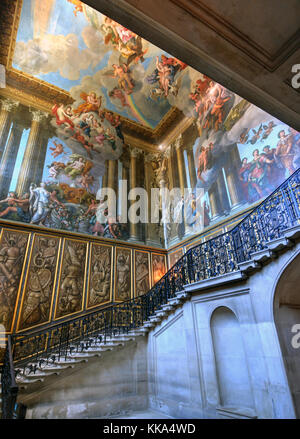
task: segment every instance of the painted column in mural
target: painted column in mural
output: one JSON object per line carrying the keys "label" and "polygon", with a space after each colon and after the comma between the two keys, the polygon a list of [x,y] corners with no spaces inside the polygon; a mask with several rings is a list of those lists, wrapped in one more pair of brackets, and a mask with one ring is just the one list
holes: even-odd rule
{"label": "painted column in mural", "polygon": [[210,188],[208,192],[209,196],[210,209],[211,215],[211,221],[213,221],[221,216],[221,206],[217,184],[215,181]]}
{"label": "painted column in mural", "polygon": [[152,163],[154,159],[154,155],[151,153],[144,153],[144,168],[145,184],[145,188],[147,192],[148,196],[148,222],[146,225],[146,245],[156,245],[157,243],[156,239],[157,237],[155,232],[155,228],[156,224],[151,223],[151,191],[153,178],[152,173]]}
{"label": "painted column in mural", "polygon": [[7,140],[9,132],[11,125],[11,118],[12,112],[19,104],[19,103],[10,99],[3,99],[1,100],[2,104],[0,114],[0,159],[1,159]]}
{"label": "painted column in mural", "polygon": [[40,131],[40,135],[38,145],[38,154],[35,168],[33,172],[32,182],[38,185],[42,182],[42,179],[45,162],[46,155],[49,138],[49,127],[48,129],[42,128]]}
{"label": "painted column in mural", "polygon": [[225,213],[229,213],[230,209],[230,205],[226,189],[224,177],[222,170],[222,169],[219,172],[216,183],[217,183],[217,189],[219,194],[220,206],[220,212],[218,212],[222,215]]}
{"label": "painted column in mural", "polygon": [[242,165],[240,157],[236,143],[231,149],[228,162],[225,170],[228,189],[231,200],[232,208],[239,206],[243,201],[243,196],[242,191],[240,187],[240,183],[238,179],[238,172]]}
{"label": "painted column in mural", "polygon": [[184,195],[184,189],[187,187],[186,182],[185,166],[184,162],[183,151],[183,144],[182,135],[181,135],[176,139],[175,144],[176,151],[177,157],[177,162],[179,177],[179,182],[180,186],[181,194]]}
{"label": "painted column in mural", "polygon": [[[136,188],[137,184],[136,168],[136,164],[137,158],[140,152],[137,148],[130,148],[130,190]],[[138,240],[138,235],[137,224],[130,222],[130,240],[134,241]],[[131,201],[131,205],[134,204],[135,201]]]}
{"label": "painted column in mural", "polygon": [[108,162],[106,159],[105,164],[105,172],[102,179],[102,188],[106,188],[108,183]]}
{"label": "painted column in mural", "polygon": [[193,145],[186,147],[188,162],[189,175],[190,177],[191,187],[193,190],[196,186],[197,181],[196,176],[196,171],[194,159]]}
{"label": "painted column in mural", "polygon": [[[176,188],[176,183],[174,171],[174,166],[172,165],[174,156],[174,152],[171,146],[169,146],[164,153],[164,154],[167,159],[168,178],[169,180],[169,188],[170,192],[175,186]],[[174,210],[175,206],[172,206],[172,208],[170,214],[170,218],[171,222],[168,226],[168,245],[172,245],[172,240],[177,240],[178,239],[176,227],[174,223]]]}
{"label": "painted column in mural", "polygon": [[20,144],[20,143],[24,128],[19,122],[13,122],[9,137],[3,154],[0,166],[0,195],[1,199],[7,196],[9,189],[13,173],[14,167]]}
{"label": "painted column in mural", "polygon": [[122,165],[122,180],[125,180],[127,183],[127,192],[123,194],[124,198],[126,195],[126,203],[124,203],[124,207],[125,205],[127,206],[128,195],[129,185],[129,168],[130,164],[129,157],[127,153],[127,151],[124,151],[121,157]]}
{"label": "painted column in mural", "polygon": [[27,143],[18,179],[17,183],[16,192],[20,196],[29,191],[29,187],[32,182],[32,170],[36,168],[37,160],[38,159],[37,152],[37,147],[39,143],[41,123],[44,119],[48,117],[47,113],[37,110],[31,111],[32,115],[32,120],[30,132]]}
{"label": "painted column in mural", "polygon": [[[117,192],[115,182],[115,175],[117,172],[117,161],[115,160],[109,160],[108,163],[108,170],[107,187],[114,190],[116,194]],[[109,197],[108,198],[108,210],[111,211],[115,211],[116,213],[116,209],[117,205],[113,206],[112,203],[116,203],[116,197],[114,200]]]}

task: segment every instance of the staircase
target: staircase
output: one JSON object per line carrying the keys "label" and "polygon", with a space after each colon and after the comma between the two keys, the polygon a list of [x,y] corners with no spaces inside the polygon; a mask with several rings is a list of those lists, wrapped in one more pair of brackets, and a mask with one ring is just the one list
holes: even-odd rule
{"label": "staircase", "polygon": [[148,293],[135,299],[105,308],[75,319],[38,331],[10,336],[2,373],[2,389],[6,387],[6,404],[3,411],[3,417],[17,417],[14,411],[16,396],[10,389],[17,389],[21,400],[40,387],[56,381],[58,376],[65,377],[74,369],[84,367],[84,364],[102,356],[109,355],[109,351],[123,346],[139,337],[144,336],[185,301],[194,292],[237,281],[243,281],[284,252],[296,244],[300,237],[300,170],[298,170],[232,230],[189,250],[163,277]]}

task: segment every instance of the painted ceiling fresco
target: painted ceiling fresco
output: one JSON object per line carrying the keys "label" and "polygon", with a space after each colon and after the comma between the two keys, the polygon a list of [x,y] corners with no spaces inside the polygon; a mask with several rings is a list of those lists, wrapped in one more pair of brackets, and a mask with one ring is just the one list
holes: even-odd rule
{"label": "painted ceiling fresco", "polygon": [[[171,108],[177,108],[189,119],[195,134],[191,142],[181,147],[192,152],[194,163],[194,183],[189,164],[185,155],[185,173],[188,187],[203,189],[202,212],[195,211],[194,195],[184,203],[187,214],[186,231],[179,224],[177,232],[179,241],[185,236],[200,233],[202,229],[223,218],[246,208],[269,194],[300,166],[300,135],[293,129],[214,81],[146,41],[134,33],[77,0],[23,0],[12,63],[14,68],[69,92],[74,102],[68,105],[53,101],[51,117],[46,118],[47,142],[45,155],[38,153],[35,175],[25,176],[31,143],[30,129],[24,130],[18,146],[8,141],[0,166],[0,218],[17,220],[54,228],[128,240],[128,228],[121,226],[116,218],[109,221],[97,196],[105,170],[105,160],[118,160],[124,149],[124,138],[122,132],[122,116],[145,126],[155,128]],[[159,158],[152,163],[154,177],[150,187],[159,187],[158,175],[168,181],[167,170],[163,160]],[[34,201],[41,192],[48,199],[42,216],[34,212]],[[171,145],[175,180],[179,181],[180,168],[175,148]],[[175,235],[172,227],[166,231],[165,244]],[[155,239],[161,233],[155,228]],[[40,152],[40,143],[33,146]],[[119,168],[118,179],[123,174]],[[175,211],[182,212],[181,205]],[[15,157],[10,150],[13,146]]]}
{"label": "painted ceiling fresco", "polygon": [[89,108],[99,110],[105,108],[150,128],[155,128],[162,118],[170,109],[177,97],[179,88],[184,76],[187,82],[189,78],[185,71],[186,65],[172,57],[114,21],[77,0],[24,0],[13,59],[13,67],[34,76],[69,92],[74,99],[74,115],[80,115],[80,112]]}

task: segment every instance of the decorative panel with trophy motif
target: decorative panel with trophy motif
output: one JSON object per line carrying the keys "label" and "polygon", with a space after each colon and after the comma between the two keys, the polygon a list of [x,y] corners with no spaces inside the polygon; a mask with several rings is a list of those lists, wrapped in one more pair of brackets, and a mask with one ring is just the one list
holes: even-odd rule
{"label": "decorative panel with trophy motif", "polygon": [[55,319],[61,318],[83,310],[83,301],[86,279],[87,251],[87,247],[88,243],[83,241],[69,239],[65,239],[64,245],[61,269],[58,288],[58,295],[56,300]]}
{"label": "decorative panel with trophy motif", "polygon": [[147,293],[150,288],[150,256],[149,252],[136,250],[134,252],[134,267],[135,289],[135,297],[137,297]]}
{"label": "decorative panel with trophy motif", "polygon": [[120,302],[128,300],[132,297],[132,284],[131,261],[131,251],[132,250],[120,247],[116,247],[115,266],[115,271],[114,294],[114,302]]}
{"label": "decorative panel with trophy motif", "polygon": [[112,270],[113,262],[112,258],[113,254],[113,247],[109,245],[92,243],[91,246],[90,255],[89,276],[88,289],[87,308],[91,308],[97,306],[105,304],[111,301],[112,293]]}
{"label": "decorative panel with trophy motif", "polygon": [[53,299],[53,293],[57,272],[57,263],[61,239],[43,234],[36,234],[34,237],[30,258],[29,268],[27,273],[18,325],[18,330],[23,330],[31,327],[49,322],[50,318]]}
{"label": "decorative panel with trophy motif", "polygon": [[29,239],[29,233],[16,231],[15,230],[1,229],[0,246],[0,325],[4,328],[2,332],[9,333],[12,331],[12,326],[15,314],[16,305],[21,287],[26,257],[28,249]]}

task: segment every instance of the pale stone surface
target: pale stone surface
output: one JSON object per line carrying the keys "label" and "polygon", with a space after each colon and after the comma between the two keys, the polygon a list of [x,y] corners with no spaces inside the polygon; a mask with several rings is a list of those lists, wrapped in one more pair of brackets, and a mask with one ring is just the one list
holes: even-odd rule
{"label": "pale stone surface", "polygon": [[[293,401],[298,401],[300,386],[299,370],[295,371],[300,351],[290,348],[291,335],[290,330],[293,323],[299,323],[299,300],[290,294],[289,287],[284,287],[284,300],[295,300],[293,311],[288,307],[278,305],[278,286],[282,274],[300,252],[300,244],[281,253],[277,259],[270,261],[246,280],[205,290],[197,291],[197,284],[187,300],[169,313],[146,335],[102,355],[100,359],[94,359],[63,378],[59,377],[46,387],[38,390],[23,400],[29,407],[27,418],[110,418],[133,419],[145,416],[149,419],[155,418],[153,411],[161,415],[155,419],[174,418],[188,419],[197,418],[295,418],[296,414]],[[299,275],[289,270],[287,285],[294,288]],[[274,307],[280,311],[280,322],[274,320]],[[216,321],[214,316],[218,314],[224,317]],[[226,313],[231,315],[233,319],[225,320]],[[278,323],[281,339],[279,340],[277,332]]]}

